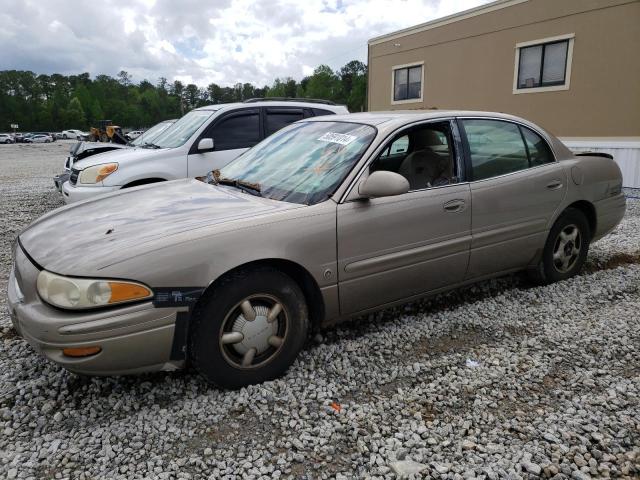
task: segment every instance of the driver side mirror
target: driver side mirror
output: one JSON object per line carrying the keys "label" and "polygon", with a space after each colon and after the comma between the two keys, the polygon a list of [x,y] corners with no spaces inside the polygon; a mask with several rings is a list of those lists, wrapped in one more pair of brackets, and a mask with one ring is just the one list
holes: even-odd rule
{"label": "driver side mirror", "polygon": [[214,140],[211,138],[202,138],[199,142],[197,148],[198,152],[201,153],[211,151],[215,150],[214,149]]}
{"label": "driver side mirror", "polygon": [[403,176],[395,172],[379,170],[372,173],[358,185],[358,193],[364,198],[382,197],[399,195],[407,193],[410,189],[410,185],[407,179]]}

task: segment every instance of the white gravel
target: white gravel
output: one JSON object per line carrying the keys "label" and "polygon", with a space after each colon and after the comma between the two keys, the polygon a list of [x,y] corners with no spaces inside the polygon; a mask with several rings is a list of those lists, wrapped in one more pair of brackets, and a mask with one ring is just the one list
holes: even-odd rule
{"label": "white gravel", "polygon": [[614,233],[592,246],[585,272],[572,280],[544,287],[533,287],[520,276],[510,276],[354,321],[318,334],[283,379],[232,392],[212,389],[191,372],[115,378],[82,378],[69,373],[41,358],[11,330],[5,303],[6,280],[10,266],[10,242],[32,219],[62,204],[50,178],[60,169],[69,144],[0,146],[0,190],[2,194],[0,245],[0,478],[340,478],[394,478],[408,471],[420,478],[559,478],[640,477],[640,207],[640,200],[629,200],[626,219]]}

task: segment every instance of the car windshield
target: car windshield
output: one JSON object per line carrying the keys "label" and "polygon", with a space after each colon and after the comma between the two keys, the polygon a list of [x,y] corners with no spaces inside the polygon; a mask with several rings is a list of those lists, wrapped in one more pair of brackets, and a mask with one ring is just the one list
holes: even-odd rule
{"label": "car windshield", "polygon": [[194,110],[185,115],[159,135],[153,142],[158,148],[174,148],[183,145],[203,124],[207,120],[215,113],[215,110]]}
{"label": "car windshield", "polygon": [[294,124],[269,137],[220,170],[219,178],[227,180],[232,179],[247,184],[257,185],[262,196],[278,200],[303,204],[313,204],[327,199],[335,190],[375,137],[376,131],[373,127],[361,124],[344,122],[304,122]]}
{"label": "car windshield", "polygon": [[139,146],[145,143],[153,143],[153,140],[159,137],[161,133],[165,131],[167,128],[173,124],[173,122],[166,121],[157,124],[147,130],[142,134],[132,141],[130,143],[135,146]]}

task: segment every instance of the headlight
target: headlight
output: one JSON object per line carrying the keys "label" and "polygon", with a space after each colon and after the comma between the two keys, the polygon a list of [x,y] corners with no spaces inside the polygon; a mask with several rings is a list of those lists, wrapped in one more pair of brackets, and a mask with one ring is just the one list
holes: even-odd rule
{"label": "headlight", "polygon": [[108,176],[114,172],[118,169],[118,163],[107,163],[88,167],[81,171],[78,179],[79,183],[84,184],[94,184],[102,181]]}
{"label": "headlight", "polygon": [[151,298],[153,294],[149,288],[141,284],[133,282],[77,278],[65,277],[43,270],[39,274],[37,280],[37,291],[43,300],[57,307],[71,309],[86,309],[112,305]]}

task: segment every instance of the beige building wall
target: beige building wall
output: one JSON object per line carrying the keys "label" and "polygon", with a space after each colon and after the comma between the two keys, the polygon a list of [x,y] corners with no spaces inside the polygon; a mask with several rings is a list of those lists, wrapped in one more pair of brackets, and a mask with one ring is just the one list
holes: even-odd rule
{"label": "beige building wall", "polygon": [[[401,32],[369,40],[369,110],[438,108],[498,111],[518,115],[533,121],[560,137],[640,137],[640,0],[510,0],[491,5],[483,10],[496,9],[487,13],[472,12],[468,18],[446,20],[425,25],[425,30],[417,33]],[[565,90],[514,94],[514,75],[517,43],[574,33],[569,89]],[[392,67],[424,61],[423,101],[392,105]]]}

